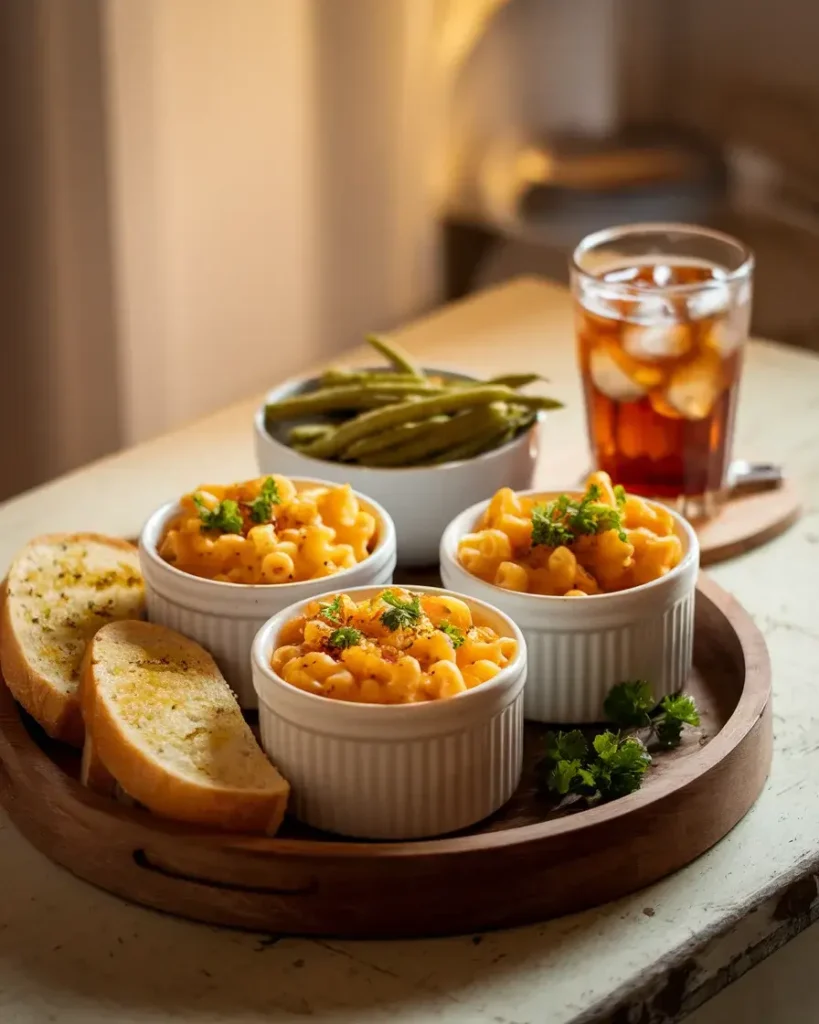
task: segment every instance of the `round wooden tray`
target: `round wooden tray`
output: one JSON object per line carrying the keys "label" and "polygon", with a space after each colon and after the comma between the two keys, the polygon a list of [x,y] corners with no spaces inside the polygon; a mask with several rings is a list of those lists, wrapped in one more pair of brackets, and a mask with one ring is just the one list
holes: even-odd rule
{"label": "round wooden tray", "polygon": [[677,750],[659,757],[640,792],[607,805],[574,813],[556,812],[536,793],[532,769],[545,729],[527,725],[526,767],[520,789],[504,810],[468,833],[432,841],[384,844],[343,841],[288,824],[276,839],[207,832],[165,821],[91,793],[78,784],[78,755],[50,741],[18,708],[5,686],[0,684],[0,801],[19,830],[42,852],[83,879],[137,903],[209,923],[289,934],[388,937],[444,934],[515,925],[575,911],[625,895],[687,864],[723,837],[752,806],[768,774],[771,755],[770,667],[764,640],[740,605],[711,581],[701,579],[696,602],[695,668],[687,689],[697,697],[704,722]]}

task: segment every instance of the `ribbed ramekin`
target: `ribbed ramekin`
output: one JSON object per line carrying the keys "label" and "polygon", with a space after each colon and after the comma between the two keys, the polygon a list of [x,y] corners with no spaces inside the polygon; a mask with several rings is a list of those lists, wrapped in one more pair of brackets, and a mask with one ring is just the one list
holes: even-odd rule
{"label": "ribbed ramekin", "polygon": [[[330,577],[301,582],[274,584],[238,584],[201,578],[179,570],[160,557],[158,548],[169,522],[181,511],[179,502],[169,503],[154,512],[143,528],[139,542],[140,563],[145,582],[147,616],[150,621],[163,624],[195,640],[212,653],[243,709],[256,709],[256,698],[250,660],[251,646],[259,629],[272,615],[296,602],[309,600],[326,591],[329,584],[336,583],[339,589],[366,584],[385,585],[391,583],[396,562],[396,540],[394,524],[384,509],[371,499],[354,492],[362,507],[375,516],[378,526],[376,547],[367,559]],[[298,489],[315,486],[338,486],[317,479],[293,479]]]}
{"label": "ribbed ramekin", "polygon": [[[474,531],[489,502],[481,502],[465,510],[451,522],[443,534],[440,549],[440,573],[445,587],[494,604],[518,624],[526,638],[529,666],[523,713],[527,719],[558,724],[577,724],[604,721],[603,703],[610,688],[623,680],[643,679],[651,684],[657,699],[683,688],[692,667],[695,589],[699,563],[699,547],[696,534],[687,521],[670,509],[684,552],[680,564],[662,578],[628,590],[579,598],[546,596],[514,592],[489,584],[468,572],[457,559],[460,538]],[[534,490],[519,492],[523,495],[551,498],[557,495]]]}
{"label": "ribbed ramekin", "polygon": [[[518,641],[516,658],[493,679],[451,698],[419,704],[383,705],[349,703],[310,694],[288,684],[271,669],[270,660],[283,624],[302,612],[304,601],[279,613],[260,630],[253,645],[252,658],[263,747],[292,785],[291,809],[300,820],[317,828],[357,838],[398,840],[426,837],[457,831],[489,816],[510,798],[519,784],[523,754],[523,694],[526,675],[526,648],[522,633],[508,617],[486,603],[464,597],[477,620]],[[358,601],[374,596],[383,588],[342,589]],[[437,588],[413,587],[412,592],[445,593]]]}

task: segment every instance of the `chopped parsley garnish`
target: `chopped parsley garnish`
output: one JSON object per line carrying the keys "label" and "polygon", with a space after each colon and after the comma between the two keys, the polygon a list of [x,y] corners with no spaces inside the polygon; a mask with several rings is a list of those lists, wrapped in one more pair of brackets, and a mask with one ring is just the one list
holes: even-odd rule
{"label": "chopped parsley garnish", "polygon": [[448,636],[451,641],[454,648],[457,649],[464,643],[466,636],[463,630],[453,625],[446,621],[442,621],[437,627]]}
{"label": "chopped parsley garnish", "polygon": [[273,506],[281,503],[281,499],[276,482],[272,476],[268,476],[263,483],[259,495],[249,505],[249,514],[253,522],[260,524],[270,522]]}
{"label": "chopped parsley garnish", "polygon": [[341,596],[337,595],[332,601],[325,605],[320,606],[318,614],[329,621],[335,623],[340,623],[341,601]]}
{"label": "chopped parsley garnish", "polygon": [[615,485],[613,489],[618,509],[622,510],[625,506],[627,494],[623,485]]}
{"label": "chopped parsley garnish", "polygon": [[406,601],[396,596],[393,592],[388,590],[383,592],[381,596],[382,601],[391,607],[381,615],[381,622],[391,631],[417,624],[422,614],[419,595],[413,595],[410,601]]}
{"label": "chopped parsley garnish", "polygon": [[573,499],[565,493],[548,502],[535,505],[532,511],[532,546],[543,545],[551,547],[570,545],[578,536],[598,534],[612,529],[617,531],[621,540],[626,541],[626,535],[623,526],[621,509],[612,507],[602,502],[600,488],[594,483],[581,499]]}
{"label": "chopped parsley garnish", "polygon": [[345,649],[354,646],[360,645],[362,641],[362,634],[359,630],[348,626],[337,628],[330,636],[327,641],[328,645],[336,648]]}
{"label": "chopped parsley garnish", "polygon": [[243,521],[237,501],[230,499],[224,499],[212,510],[208,508],[199,494],[193,494],[192,499],[198,511],[201,522],[201,531],[216,531],[224,533],[241,533],[243,528]]}

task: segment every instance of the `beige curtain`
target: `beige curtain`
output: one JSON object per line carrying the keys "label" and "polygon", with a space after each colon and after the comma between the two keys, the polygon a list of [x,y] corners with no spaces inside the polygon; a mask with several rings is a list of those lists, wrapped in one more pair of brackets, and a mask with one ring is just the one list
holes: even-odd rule
{"label": "beige curtain", "polygon": [[1,247],[8,272],[2,275],[0,402],[0,497],[253,393],[280,378],[352,345],[369,329],[387,328],[428,308],[439,298],[438,214],[458,173],[458,159],[472,145],[474,118],[455,102],[463,79],[497,124],[507,122],[510,105],[483,103],[487,97],[508,95],[508,76],[493,57],[477,65],[479,88],[463,71],[492,20],[516,5],[533,8],[540,0],[73,0],[4,0],[0,5],[0,110],[5,138],[0,194],[6,209]]}

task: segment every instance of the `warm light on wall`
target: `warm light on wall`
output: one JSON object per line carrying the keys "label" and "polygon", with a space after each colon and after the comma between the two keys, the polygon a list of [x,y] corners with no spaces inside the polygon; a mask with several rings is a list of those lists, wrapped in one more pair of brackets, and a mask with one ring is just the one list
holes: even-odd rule
{"label": "warm light on wall", "polygon": [[462,65],[498,10],[507,4],[510,0],[443,0],[445,7],[438,43],[439,58],[443,67],[453,73]]}

